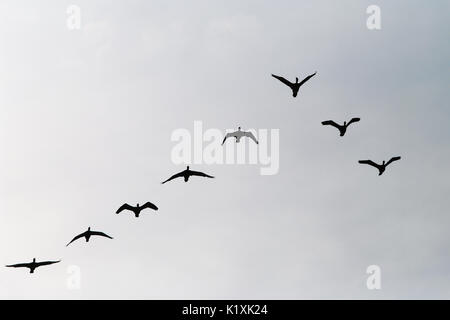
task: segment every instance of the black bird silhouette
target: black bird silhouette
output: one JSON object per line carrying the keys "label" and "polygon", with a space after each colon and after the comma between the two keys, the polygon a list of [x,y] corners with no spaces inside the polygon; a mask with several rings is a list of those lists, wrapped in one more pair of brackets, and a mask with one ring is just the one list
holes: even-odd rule
{"label": "black bird silhouette", "polygon": [[296,97],[300,87],[305,83],[311,78],[315,75],[316,75],[317,71],[315,73],[310,75],[305,78],[299,83],[298,81],[298,77],[296,77],[296,82],[294,83],[292,83],[284,78],[283,77],[272,74],[272,76],[291,88],[293,92],[293,97]]}
{"label": "black bird silhouette", "polygon": [[187,169],[172,176],[170,178],[163,182],[161,183],[163,184],[174,179],[178,178],[183,177],[185,182],[188,182],[190,176],[197,176],[211,178],[215,178],[202,172],[194,171],[190,170],[188,165],[187,168]]}
{"label": "black bird silhouette", "polygon": [[361,164],[367,164],[372,166],[378,169],[379,171],[379,176],[381,176],[386,169],[386,168],[389,164],[393,162],[401,159],[400,155],[396,157],[392,157],[386,164],[384,160],[382,163],[383,164],[378,164],[370,160],[359,160],[358,162]]}
{"label": "black bird silhouette", "polygon": [[241,127],[238,127],[238,131],[233,132],[226,134],[226,135],[223,140],[222,145],[224,144],[227,138],[234,137],[236,138],[236,143],[239,143],[241,138],[243,137],[247,137],[251,139],[258,144],[260,144],[259,143],[253,134],[254,133],[243,131],[241,131]]}
{"label": "black bird silhouette", "polygon": [[90,237],[93,236],[99,236],[106,237],[112,239],[114,239],[113,238],[106,234],[102,232],[96,231],[91,231],[91,229],[92,228],[88,227],[88,230],[78,235],[71,240],[66,246],[70,245],[73,242],[83,237],[85,238],[86,242],[89,242]]}
{"label": "black bird silhouette", "polygon": [[358,122],[360,121],[360,118],[352,118],[348,123],[344,121],[343,125],[340,125],[335,122],[331,120],[324,121],[323,120],[322,125],[330,125],[336,127],[340,132],[340,136],[344,136],[346,132],[347,128],[351,123]]}
{"label": "black bird silhouette", "polygon": [[54,261],[50,261],[36,262],[36,258],[33,258],[33,261],[29,263],[22,263],[11,265],[6,265],[6,267],[11,267],[16,268],[25,267],[30,269],[30,273],[34,273],[34,270],[39,267],[42,266],[49,265],[57,263],[58,263],[62,260]]}
{"label": "black bird silhouette", "polygon": [[158,207],[152,203],[148,202],[147,201],[144,205],[140,206],[139,203],[134,207],[126,203],[121,206],[116,212],[116,214],[118,214],[123,211],[126,210],[132,211],[135,215],[136,219],[140,215],[141,211],[147,208],[153,209],[154,210],[158,210]]}

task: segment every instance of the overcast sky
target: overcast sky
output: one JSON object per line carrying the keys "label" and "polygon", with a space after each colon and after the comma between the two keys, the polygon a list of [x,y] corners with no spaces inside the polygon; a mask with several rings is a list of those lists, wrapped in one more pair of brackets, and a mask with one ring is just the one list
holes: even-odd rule
{"label": "overcast sky", "polygon": [[[0,3],[0,265],[37,260],[63,260],[59,264],[40,268],[32,275],[25,269],[0,268],[0,298],[113,299],[339,299],[450,298],[450,207],[449,50],[449,1],[224,1],[10,1]],[[177,180],[163,185],[159,183],[185,167],[171,162],[172,132],[183,127],[193,132],[194,120],[202,121],[204,128],[228,129],[233,128],[280,129],[280,169],[277,175],[261,176],[258,165],[193,165],[193,169],[212,174],[216,179]],[[160,207],[158,213],[144,213],[137,219],[131,214],[114,214],[123,202],[133,204],[151,201]],[[296,99],[284,85],[270,76],[273,72],[294,81],[318,70],[318,74],[302,87]],[[356,163],[359,159],[386,160],[398,155],[403,157],[379,177],[376,169]],[[65,244],[88,227],[108,233],[115,239],[93,238],[87,245],[82,239],[66,248]],[[347,121],[352,117],[362,118],[341,139],[336,129],[319,124],[324,120]],[[373,3],[381,7],[381,30],[368,30],[366,8]],[[382,290],[368,290],[366,269],[370,265],[380,265]],[[68,30],[66,9],[71,3],[81,7],[81,29]],[[81,288],[73,291],[67,287],[70,265],[80,268]]]}

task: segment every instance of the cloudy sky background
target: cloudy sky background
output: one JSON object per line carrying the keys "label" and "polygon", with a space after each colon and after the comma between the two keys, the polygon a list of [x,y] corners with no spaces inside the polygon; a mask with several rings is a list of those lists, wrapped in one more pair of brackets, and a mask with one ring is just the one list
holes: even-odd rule
{"label": "cloudy sky background", "polygon": [[[61,259],[61,264],[38,269],[32,276],[24,269],[0,268],[0,298],[115,299],[309,299],[450,298],[450,204],[449,53],[449,1],[241,1],[8,1],[0,3],[0,264]],[[159,182],[184,168],[171,163],[171,132],[182,127],[193,131],[194,120],[201,120],[205,129],[254,128],[280,130],[280,172],[274,176],[261,176],[256,165],[196,165],[192,168],[217,176],[215,180],[193,179],[187,184],[180,180],[163,185]],[[124,201],[133,204],[151,201],[161,207],[158,213],[142,214],[138,220],[130,214],[113,214]],[[294,100],[288,88],[270,76],[271,72],[292,79],[317,72]],[[112,235],[115,239],[94,238],[88,245],[82,240],[66,248],[65,243],[89,226]],[[380,178],[374,168],[357,164],[358,159],[384,160],[400,154],[402,160],[391,165]],[[381,6],[382,30],[371,31],[366,28],[366,8],[373,3]],[[373,264],[381,266],[382,290],[372,291],[366,289],[366,267]],[[343,139],[336,129],[319,124],[328,118],[340,122],[355,116],[361,117],[361,122],[351,127]],[[71,3],[81,7],[81,30],[68,30],[66,9]],[[68,290],[67,284],[71,264],[81,269],[81,290]]]}

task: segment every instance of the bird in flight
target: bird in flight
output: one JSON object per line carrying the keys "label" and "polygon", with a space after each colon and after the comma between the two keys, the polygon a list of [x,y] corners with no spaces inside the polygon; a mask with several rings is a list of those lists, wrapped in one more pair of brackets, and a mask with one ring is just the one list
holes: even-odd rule
{"label": "bird in flight", "polygon": [[194,171],[190,170],[188,165],[187,168],[187,169],[172,176],[170,178],[163,182],[161,183],[163,184],[174,179],[178,178],[183,177],[185,182],[188,182],[190,176],[197,176],[211,178],[215,178],[202,172]]}
{"label": "bird in flight", "polygon": [[378,169],[379,171],[379,176],[382,175],[388,165],[393,162],[401,159],[400,155],[396,157],[392,157],[388,162],[383,161],[382,164],[378,164],[370,160],[359,160],[358,162],[361,164],[367,164],[372,166]]}
{"label": "bird in flight", "polygon": [[241,127],[238,127],[238,131],[233,132],[226,134],[226,135],[223,140],[222,145],[224,144],[227,138],[234,137],[236,138],[236,143],[239,143],[241,138],[243,137],[247,137],[251,139],[257,144],[259,144],[259,143],[253,134],[254,133],[249,132],[241,131]]}
{"label": "bird in flight", "polygon": [[283,77],[272,74],[272,76],[291,88],[293,92],[293,97],[296,97],[300,87],[305,83],[311,78],[315,75],[316,75],[317,71],[316,72],[310,75],[305,78],[300,82],[298,82],[298,77],[296,77],[296,82],[294,83],[292,83],[284,78]]}
{"label": "bird in flight", "polygon": [[132,211],[135,215],[136,219],[140,215],[141,211],[147,208],[149,208],[157,211],[158,209],[158,207],[152,203],[150,202],[146,202],[144,205],[140,206],[139,203],[134,207],[126,203],[121,206],[116,212],[116,214],[118,214],[123,211],[126,210]]}
{"label": "bird in flight", "polygon": [[11,267],[16,268],[25,267],[30,269],[30,273],[34,273],[34,270],[39,267],[42,266],[49,265],[57,263],[58,263],[62,260],[54,261],[48,261],[36,262],[36,260],[37,259],[33,258],[33,261],[29,263],[22,263],[11,265],[6,265],[6,267]]}
{"label": "bird in flight", "polygon": [[345,135],[347,128],[351,123],[358,122],[360,121],[360,118],[353,118],[347,123],[348,122],[344,121],[343,125],[340,125],[335,122],[331,120],[324,121],[323,120],[322,125],[330,125],[337,128],[340,132],[340,135],[341,137]]}
{"label": "bird in flight", "polygon": [[73,242],[83,237],[85,238],[86,242],[89,242],[90,237],[93,236],[99,236],[106,237],[112,239],[114,239],[113,238],[106,234],[102,232],[96,231],[91,231],[91,229],[92,228],[88,227],[88,230],[74,237],[66,246],[70,245]]}

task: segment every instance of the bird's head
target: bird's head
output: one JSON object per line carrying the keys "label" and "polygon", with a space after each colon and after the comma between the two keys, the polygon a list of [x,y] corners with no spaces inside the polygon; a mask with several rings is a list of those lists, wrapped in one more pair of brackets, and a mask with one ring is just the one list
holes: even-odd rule
{"label": "bird's head", "polygon": [[33,258],[33,263],[37,262],[36,261],[36,258]]}
{"label": "bird's head", "polygon": [[92,230],[91,229],[91,227],[88,227],[88,231]]}
{"label": "bird's head", "polygon": [[298,81],[298,77],[296,77],[296,83],[300,82]]}
{"label": "bird's head", "polygon": [[241,127],[239,125],[238,130],[241,131]]}
{"label": "bird's head", "polygon": [[384,167],[385,163],[385,160],[383,160],[382,164]]}
{"label": "bird's head", "polygon": [[344,120],[344,126],[348,125],[347,124],[346,120],[345,122]]}
{"label": "bird's head", "polygon": [[187,170],[189,170],[189,168],[191,167],[187,166]]}
{"label": "bird's head", "polygon": [[140,208],[139,207],[139,203],[137,203],[136,207]]}

